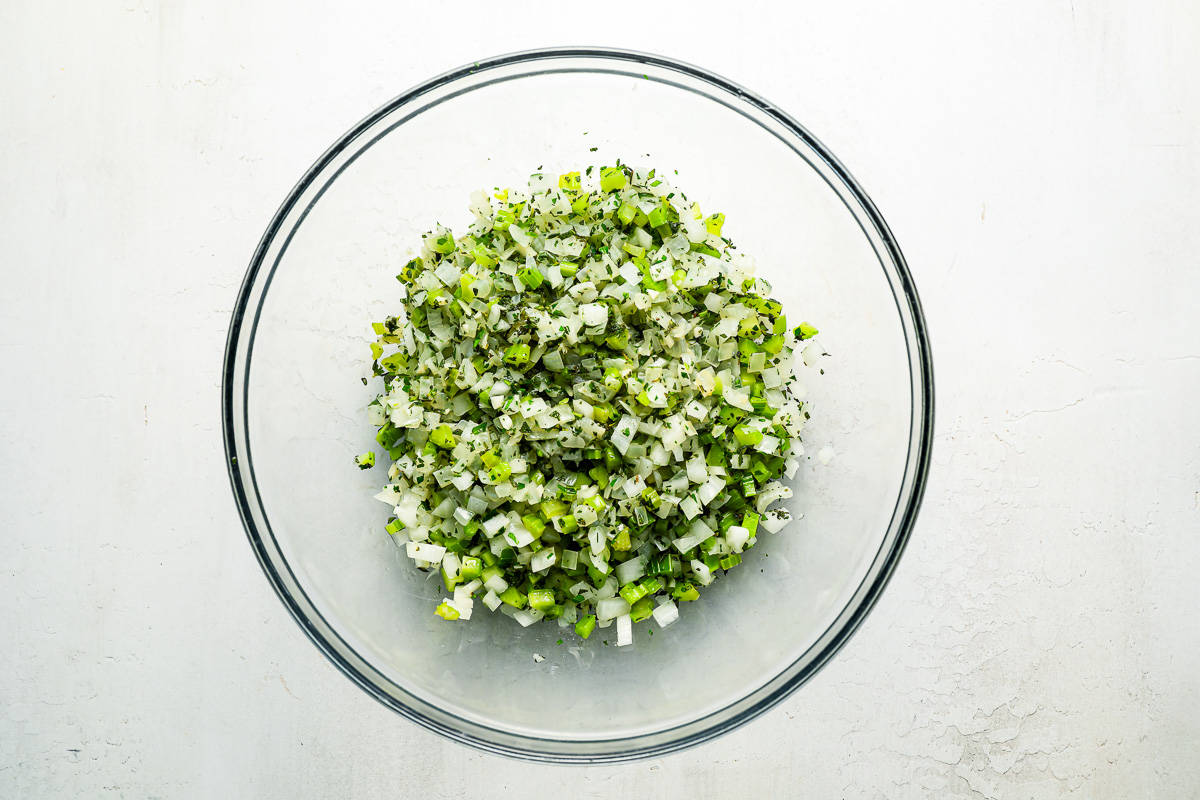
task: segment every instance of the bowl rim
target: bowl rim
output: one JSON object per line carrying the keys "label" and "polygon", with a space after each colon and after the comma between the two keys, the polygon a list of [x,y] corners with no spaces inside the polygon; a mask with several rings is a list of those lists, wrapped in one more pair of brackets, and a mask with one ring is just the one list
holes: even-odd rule
{"label": "bowl rim", "polygon": [[[699,744],[740,727],[783,700],[812,677],[845,645],[877,602],[890,579],[912,533],[928,479],[934,431],[934,393],[932,356],[925,317],[906,261],[891,230],[868,195],[830,151],[795,119],[758,95],[706,69],[668,57],[624,49],[588,46],[544,48],[515,52],[477,60],[424,81],[380,106],[342,135],[313,163],[280,204],[254,251],[238,293],[228,329],[222,369],[221,418],[227,469],[236,505],[250,544],[274,591],[305,634],[343,674],[384,705],[428,729],[459,742],[490,753],[547,763],[609,763],[659,756]],[[254,520],[251,492],[257,497],[257,486],[248,487],[242,472],[248,470],[251,484],[255,484],[250,457],[239,464],[238,427],[235,420],[238,356],[253,289],[274,239],[306,190],[351,143],[380,120],[423,95],[471,75],[513,65],[567,58],[607,60],[652,66],[693,78],[752,106],[798,138],[820,158],[864,212],[895,269],[901,295],[895,297],[899,311],[902,300],[909,312],[912,330],[906,333],[914,409],[910,421],[909,449],[905,472],[912,479],[906,500],[903,481],[890,527],[896,524],[896,534],[885,555],[876,554],[873,577],[870,570],[856,594],[862,597],[842,610],[829,629],[841,624],[804,668],[736,714],[707,725],[700,724],[770,685],[775,678],[730,704],[681,725],[627,737],[570,741],[574,745],[603,745],[600,751],[585,753],[541,750],[535,744],[560,741],[527,736],[442,712],[468,726],[522,742],[498,741],[435,719],[382,690],[344,657],[299,603],[275,565]],[[638,742],[684,727],[695,728],[685,735],[659,742]],[[245,347],[249,356],[259,315],[253,313]],[[248,383],[243,382],[242,416],[246,417]],[[334,627],[320,620],[336,636]],[[241,430],[248,437],[248,423]]]}

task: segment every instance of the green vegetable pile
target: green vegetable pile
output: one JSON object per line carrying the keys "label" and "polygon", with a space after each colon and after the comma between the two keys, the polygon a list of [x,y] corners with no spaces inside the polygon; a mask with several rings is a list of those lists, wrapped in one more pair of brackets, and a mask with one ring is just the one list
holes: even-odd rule
{"label": "green vegetable pile", "polygon": [[[528,189],[472,195],[472,225],[458,237],[443,227],[425,235],[421,252],[398,274],[402,301],[398,315],[374,324],[373,367],[385,386],[367,410],[390,461],[387,486],[376,496],[394,508],[386,528],[422,570],[439,570],[449,596],[435,610],[445,620],[470,619],[476,599],[525,625],[554,618],[583,638],[615,622],[618,644],[630,643],[632,624],[653,616],[664,627],[679,618],[677,601],[693,601],[721,572],[735,568],[763,530],[778,532],[789,516],[771,505],[792,495],[780,479],[794,475],[806,412],[792,390],[794,350],[818,331],[805,322],[792,331],[769,286],[723,234],[723,214],[705,215],[652,170],[644,172],[619,164],[559,176],[531,175]],[[376,464],[373,451],[357,458],[364,470]]]}

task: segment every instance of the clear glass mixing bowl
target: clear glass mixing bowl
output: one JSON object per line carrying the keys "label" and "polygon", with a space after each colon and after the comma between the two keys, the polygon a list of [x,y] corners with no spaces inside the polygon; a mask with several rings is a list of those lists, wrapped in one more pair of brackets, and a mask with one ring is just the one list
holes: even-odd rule
{"label": "clear glass mixing bowl", "polygon": [[[562,49],[493,57],[426,82],[370,114],[316,161],[283,203],[253,256],[231,322],[224,367],[223,428],[234,495],[255,553],[281,599],[314,643],[352,680],[397,712],[444,735],[486,750],[546,761],[601,762],[662,754],[711,738],[755,717],[802,684],[838,650],[879,597],[914,523],[929,462],[934,407],[930,352],[915,288],[896,242],[870,200],[830,152],[790,117],[757,96],[709,72],[657,56],[598,49]],[[520,185],[535,168],[555,173],[615,159],[677,172],[672,181],[706,209],[727,214],[725,233],[756,260],[791,315],[820,327],[824,373],[806,382],[812,417],[790,508],[804,516],[776,536],[762,536],[741,567],[719,581],[672,626],[618,650],[610,630],[581,643],[551,622],[522,629],[506,616],[478,612],[468,624],[447,624],[430,612],[443,593],[440,581],[416,570],[382,530],[388,507],[372,499],[384,470],[359,471],[351,459],[375,443],[367,418],[370,325],[397,307],[396,273],[434,221],[465,227],[469,194],[476,189]],[[810,457],[828,444],[837,454],[829,465]]]}

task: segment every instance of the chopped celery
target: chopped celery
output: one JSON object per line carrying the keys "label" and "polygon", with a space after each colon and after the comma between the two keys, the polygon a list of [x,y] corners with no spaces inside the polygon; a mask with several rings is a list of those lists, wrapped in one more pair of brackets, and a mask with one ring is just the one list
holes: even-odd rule
{"label": "chopped celery", "polygon": [[588,614],[578,619],[575,625],[574,630],[579,637],[586,640],[594,630],[596,626],[596,617],[592,614]]}
{"label": "chopped celery", "polygon": [[461,616],[459,610],[446,602],[441,602],[435,610],[435,614],[445,620],[449,621],[458,619]]}

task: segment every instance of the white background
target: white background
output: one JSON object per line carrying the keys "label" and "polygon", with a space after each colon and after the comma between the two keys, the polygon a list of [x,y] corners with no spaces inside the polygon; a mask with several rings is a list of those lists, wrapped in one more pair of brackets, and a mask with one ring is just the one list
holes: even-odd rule
{"label": "white background", "polygon": [[[0,4],[0,544],[0,796],[7,797],[591,797],[1200,797],[1200,258],[1200,7],[1191,1],[819,3],[789,12],[752,3],[350,3],[46,2]],[[253,559],[231,501],[219,437],[219,370],[229,312],[250,253],[276,206],[309,163],[354,121],[418,81],[486,54],[568,43],[648,49],[702,65],[754,89],[798,117],[846,163],[881,208],[905,250],[927,311],[934,349],[939,413],[932,475],[918,527],[893,582],[857,636],[815,680],[757,721],[709,745],[661,760],[597,769],[539,767],[475,753],[425,732],[374,702],[330,666],[286,614]]]}

